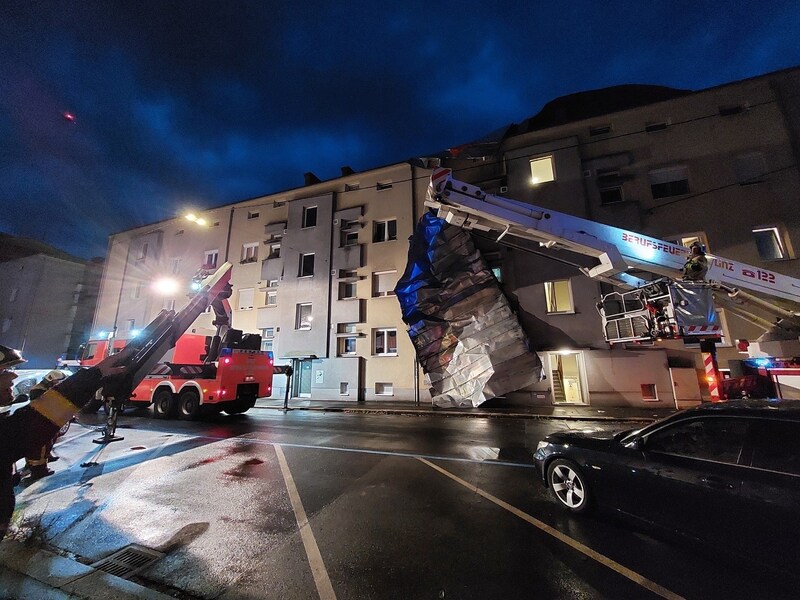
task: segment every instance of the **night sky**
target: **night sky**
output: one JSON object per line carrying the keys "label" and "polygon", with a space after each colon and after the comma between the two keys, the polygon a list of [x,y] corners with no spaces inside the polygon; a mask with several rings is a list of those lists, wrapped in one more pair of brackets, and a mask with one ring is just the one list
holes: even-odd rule
{"label": "night sky", "polygon": [[0,15],[0,232],[37,238],[83,258],[105,255],[108,234],[179,215],[187,208],[217,206],[302,185],[307,170],[324,180],[339,176],[342,165],[362,170],[429,154],[476,139],[507,124],[533,116],[547,101],[570,93],[627,83],[645,83],[699,89],[800,64],[800,2],[564,1],[427,2],[218,1],[75,1],[1,0]]}

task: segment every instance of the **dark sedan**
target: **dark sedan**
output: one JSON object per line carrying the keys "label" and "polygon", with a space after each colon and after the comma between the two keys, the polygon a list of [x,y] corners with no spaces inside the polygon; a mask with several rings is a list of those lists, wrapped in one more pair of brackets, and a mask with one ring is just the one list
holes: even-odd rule
{"label": "dark sedan", "polygon": [[800,401],[737,401],[702,405],[678,413],[639,430],[618,433],[612,437],[566,432],[552,434],[540,442],[534,456],[537,468],[544,484],[563,507],[575,513],[583,513],[602,506],[780,568],[795,571],[800,557]]}

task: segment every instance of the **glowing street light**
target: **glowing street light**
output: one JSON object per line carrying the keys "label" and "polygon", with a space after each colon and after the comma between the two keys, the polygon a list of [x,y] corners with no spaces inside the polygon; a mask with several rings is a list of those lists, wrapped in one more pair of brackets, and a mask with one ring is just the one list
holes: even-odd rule
{"label": "glowing street light", "polygon": [[174,296],[179,290],[179,284],[174,278],[161,278],[152,283],[152,289],[160,295],[167,296]]}

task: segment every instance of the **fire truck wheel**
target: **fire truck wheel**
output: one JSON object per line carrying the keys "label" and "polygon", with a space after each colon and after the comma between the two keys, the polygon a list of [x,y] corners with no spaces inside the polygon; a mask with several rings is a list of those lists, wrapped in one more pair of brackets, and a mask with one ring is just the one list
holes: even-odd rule
{"label": "fire truck wheel", "polygon": [[196,420],[200,413],[200,399],[198,393],[192,389],[188,389],[181,392],[178,402],[178,415],[180,419],[187,420]]}
{"label": "fire truck wheel", "polygon": [[156,393],[153,399],[153,413],[156,418],[165,419],[172,418],[175,414],[177,408],[177,404],[174,396],[169,389],[159,389]]}

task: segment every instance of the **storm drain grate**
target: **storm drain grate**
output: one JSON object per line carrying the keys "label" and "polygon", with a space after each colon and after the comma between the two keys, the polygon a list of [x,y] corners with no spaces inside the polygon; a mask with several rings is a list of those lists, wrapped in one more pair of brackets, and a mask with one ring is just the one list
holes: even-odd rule
{"label": "storm drain grate", "polygon": [[146,568],[160,559],[164,556],[164,554],[142,546],[132,544],[95,563],[90,566],[121,578],[127,579]]}

